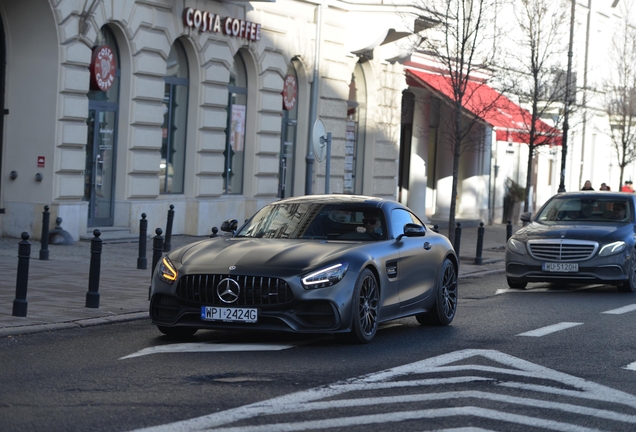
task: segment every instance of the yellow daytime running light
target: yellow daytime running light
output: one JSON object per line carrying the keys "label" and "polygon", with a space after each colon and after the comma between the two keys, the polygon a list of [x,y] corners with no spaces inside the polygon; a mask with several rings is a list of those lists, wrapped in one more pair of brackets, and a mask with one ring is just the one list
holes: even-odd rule
{"label": "yellow daytime running light", "polygon": [[163,278],[168,282],[174,282],[177,277],[177,272],[173,265],[167,257],[162,258],[162,264],[160,268],[160,273]]}

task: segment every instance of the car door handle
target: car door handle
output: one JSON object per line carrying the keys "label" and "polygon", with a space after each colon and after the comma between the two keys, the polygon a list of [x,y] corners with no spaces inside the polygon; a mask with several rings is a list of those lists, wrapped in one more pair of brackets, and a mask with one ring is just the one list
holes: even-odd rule
{"label": "car door handle", "polygon": [[431,243],[427,242],[425,242],[423,246],[424,249],[426,250],[430,250],[432,247]]}

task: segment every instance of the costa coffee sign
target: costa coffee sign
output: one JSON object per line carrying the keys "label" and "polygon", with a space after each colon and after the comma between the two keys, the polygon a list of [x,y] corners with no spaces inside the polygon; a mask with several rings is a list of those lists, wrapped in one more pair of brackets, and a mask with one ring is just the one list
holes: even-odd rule
{"label": "costa coffee sign", "polygon": [[261,38],[261,25],[247,21],[241,20],[236,18],[228,17],[223,18],[218,15],[203,11],[191,8],[185,8],[183,15],[184,24],[189,27],[198,29],[202,32],[208,31],[217,33],[222,32],[226,35],[243,38],[254,41],[259,41]]}
{"label": "costa coffee sign", "polygon": [[103,45],[94,48],[90,67],[91,89],[96,90],[107,91],[112,85],[114,81],[116,72],[116,61],[115,56],[110,47]]}

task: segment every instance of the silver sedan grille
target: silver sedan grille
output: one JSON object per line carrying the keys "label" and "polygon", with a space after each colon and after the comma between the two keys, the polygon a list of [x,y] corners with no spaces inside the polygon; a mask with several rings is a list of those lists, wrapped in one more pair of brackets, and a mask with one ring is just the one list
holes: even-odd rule
{"label": "silver sedan grille", "polygon": [[577,240],[562,239],[560,240],[530,240],[528,243],[530,253],[535,259],[545,261],[555,261],[570,262],[583,261],[592,257],[596,252],[598,248],[598,243],[593,241]]}

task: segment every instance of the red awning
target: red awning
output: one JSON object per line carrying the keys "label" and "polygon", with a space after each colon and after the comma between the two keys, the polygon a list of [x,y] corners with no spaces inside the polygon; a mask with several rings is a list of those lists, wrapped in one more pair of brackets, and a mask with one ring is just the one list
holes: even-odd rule
{"label": "red awning", "polygon": [[[493,127],[498,141],[509,141],[528,144],[531,116],[529,112],[486,84],[469,81],[465,92],[466,98],[463,107]],[[444,76],[407,68],[406,72],[407,84],[428,89],[448,99],[453,100],[453,90],[450,83],[450,78]],[[537,144],[546,144],[561,145],[561,132],[539,119],[536,123],[536,129],[539,136]]]}

